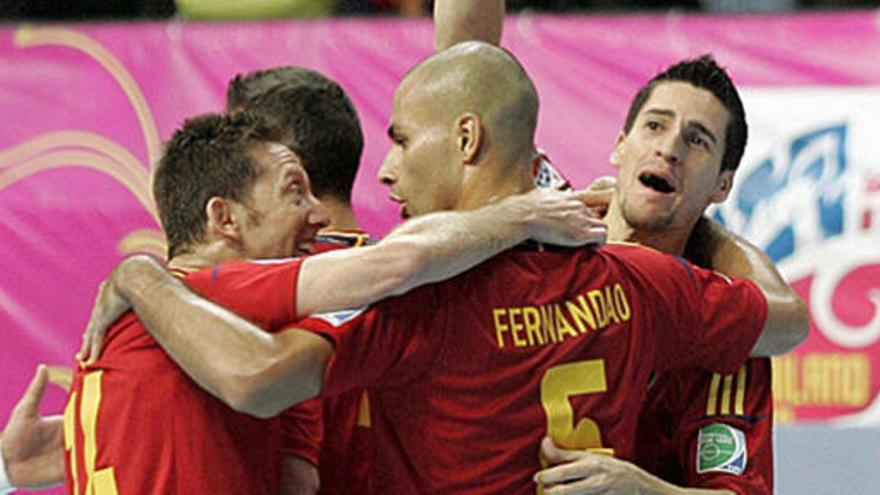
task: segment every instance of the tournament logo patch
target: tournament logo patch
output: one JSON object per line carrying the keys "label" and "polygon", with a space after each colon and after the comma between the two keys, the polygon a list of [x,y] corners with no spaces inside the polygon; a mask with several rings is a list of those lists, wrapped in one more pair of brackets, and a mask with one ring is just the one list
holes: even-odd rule
{"label": "tournament logo patch", "polygon": [[368,306],[362,306],[362,307],[332,312],[318,313],[310,317],[320,319],[333,326],[338,327],[355,318],[367,310]]}
{"label": "tournament logo patch", "polygon": [[748,456],[745,435],[741,430],[722,423],[715,423],[701,428],[699,432],[697,456],[697,473],[718,472],[739,475],[743,473],[747,465]]}

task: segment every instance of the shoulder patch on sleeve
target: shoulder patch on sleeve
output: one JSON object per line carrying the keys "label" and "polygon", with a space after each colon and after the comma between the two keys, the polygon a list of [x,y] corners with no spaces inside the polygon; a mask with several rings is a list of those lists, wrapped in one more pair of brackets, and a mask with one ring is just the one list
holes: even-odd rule
{"label": "shoulder patch on sleeve", "polygon": [[713,472],[717,472],[740,475],[745,471],[748,459],[747,445],[745,435],[742,431],[724,423],[714,423],[702,427],[699,431],[696,461],[698,474]]}
{"label": "shoulder patch on sleeve", "polygon": [[335,327],[339,327],[355,318],[366,311],[369,306],[362,306],[362,307],[343,310],[332,312],[317,313],[310,317],[319,319]]}

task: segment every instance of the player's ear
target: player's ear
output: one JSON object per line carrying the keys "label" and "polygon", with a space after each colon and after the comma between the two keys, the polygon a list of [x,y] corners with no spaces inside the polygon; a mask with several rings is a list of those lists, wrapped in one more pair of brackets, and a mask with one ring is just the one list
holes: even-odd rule
{"label": "player's ear", "polygon": [[233,203],[225,198],[215,196],[208,200],[205,208],[206,218],[206,231],[224,237],[238,239],[240,230],[239,227],[239,216],[236,212]]}
{"label": "player's ear", "polygon": [[713,203],[720,203],[726,200],[733,186],[733,171],[729,170],[724,170],[719,175],[716,181],[715,190],[709,200]]}
{"label": "player's ear", "polygon": [[610,157],[610,163],[615,167],[619,168],[622,161],[623,145],[626,135],[622,130],[618,135],[616,139],[614,148]]}
{"label": "player's ear", "polygon": [[462,156],[462,162],[467,165],[471,165],[477,162],[482,144],[483,136],[481,123],[479,117],[472,113],[468,112],[459,116],[456,122],[456,130],[457,148]]}

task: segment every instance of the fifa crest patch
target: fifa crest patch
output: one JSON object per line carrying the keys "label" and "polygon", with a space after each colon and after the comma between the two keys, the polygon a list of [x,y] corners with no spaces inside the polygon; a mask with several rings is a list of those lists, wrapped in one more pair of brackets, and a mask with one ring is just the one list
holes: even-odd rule
{"label": "fifa crest patch", "polygon": [[315,314],[310,317],[320,319],[335,327],[339,327],[345,323],[352,320],[364,312],[369,306],[362,306],[362,307],[338,311],[321,313]]}
{"label": "fifa crest patch", "polygon": [[697,473],[720,472],[737,475],[742,474],[746,469],[748,457],[746,439],[744,433],[738,429],[722,423],[715,423],[701,428],[699,432],[697,456]]}

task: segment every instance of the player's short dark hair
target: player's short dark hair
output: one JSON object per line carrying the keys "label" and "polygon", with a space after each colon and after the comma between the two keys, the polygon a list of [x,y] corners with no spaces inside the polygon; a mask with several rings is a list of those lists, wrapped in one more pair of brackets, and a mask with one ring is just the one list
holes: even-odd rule
{"label": "player's short dark hair", "polygon": [[187,251],[193,244],[202,240],[207,219],[205,208],[211,197],[221,197],[239,201],[246,197],[261,171],[252,154],[256,147],[272,141],[272,128],[261,118],[247,111],[228,115],[208,114],[188,119],[166,144],[153,179],[153,192],[161,223],[167,238],[169,259]]}
{"label": "player's short dark hair", "polygon": [[363,135],[355,108],[343,89],[335,82],[314,71],[297,67],[280,67],[239,76],[230,81],[227,105],[228,109],[245,108],[249,111],[267,116],[278,126],[279,140],[299,156],[310,178],[312,189],[319,198],[330,195],[348,203],[359,165],[363,146]]}
{"label": "player's short dark hair", "polygon": [[720,100],[731,116],[726,129],[725,149],[720,170],[735,171],[740,163],[746,144],[748,132],[744,108],[736,87],[725,70],[719,66],[711,55],[707,54],[698,58],[683,60],[655,76],[644,86],[638,92],[631,103],[623,131],[629,133],[638,114],[656,86],[662,83],[676,81],[687,82],[698,88],[707,90]]}

